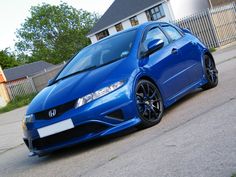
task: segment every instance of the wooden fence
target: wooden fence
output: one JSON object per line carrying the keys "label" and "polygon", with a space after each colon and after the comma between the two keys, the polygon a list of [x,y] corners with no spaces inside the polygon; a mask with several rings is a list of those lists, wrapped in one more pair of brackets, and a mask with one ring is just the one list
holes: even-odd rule
{"label": "wooden fence", "polygon": [[183,28],[187,28],[191,30],[193,34],[200,38],[203,43],[210,48],[214,48],[225,45],[231,42],[236,41],[236,3],[231,4],[214,8],[183,18],[178,20],[173,21],[171,22]]}
{"label": "wooden fence", "polygon": [[[60,65],[56,66],[55,66],[49,69],[45,70],[44,71],[33,76],[28,78],[10,82],[2,83],[4,87],[7,90],[6,95],[9,96],[10,100],[13,100],[18,96],[26,95],[39,92],[47,85],[48,81],[49,80],[53,78],[65,64],[65,62]],[[1,97],[1,93],[0,95]]]}
{"label": "wooden fence", "polygon": [[8,82],[5,84],[6,88],[7,88],[10,99],[13,100],[18,96],[26,95],[34,93],[36,93],[36,90],[33,82],[31,78],[26,78],[28,79],[17,80],[19,81]]}
{"label": "wooden fence", "polygon": [[47,86],[49,80],[53,78],[62,68],[65,64],[65,62],[61,64],[48,69],[45,71],[37,74],[33,76],[32,75],[32,80],[36,89],[37,92],[39,92],[44,88]]}

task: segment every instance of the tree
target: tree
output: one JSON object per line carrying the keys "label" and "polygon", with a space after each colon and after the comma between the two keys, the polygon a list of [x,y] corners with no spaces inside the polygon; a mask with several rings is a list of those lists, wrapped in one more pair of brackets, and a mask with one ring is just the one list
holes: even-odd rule
{"label": "tree", "polygon": [[21,56],[25,56],[27,62],[31,62],[40,60],[44,60],[48,62],[56,64],[69,59],[77,52],[89,44],[90,44],[90,40],[85,35],[90,31],[94,24],[98,19],[96,14],[93,14],[83,10],[78,10],[70,6],[65,3],[58,5],[51,5],[43,3],[42,5],[34,6],[30,9],[31,16],[27,18],[20,28],[16,31],[18,42],[16,43],[16,47]]}
{"label": "tree", "polygon": [[12,67],[18,66],[20,64],[16,61],[15,57],[8,52],[6,48],[5,50],[0,51],[0,65],[2,68],[3,69],[11,68]]}

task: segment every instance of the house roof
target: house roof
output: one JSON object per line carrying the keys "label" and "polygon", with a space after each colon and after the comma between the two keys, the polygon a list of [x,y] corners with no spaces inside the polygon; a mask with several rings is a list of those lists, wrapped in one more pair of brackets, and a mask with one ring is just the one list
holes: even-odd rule
{"label": "house roof", "polygon": [[113,3],[105,13],[95,25],[89,33],[88,36],[95,33],[99,32],[105,28],[120,21],[121,21],[126,18],[136,14],[144,9],[145,9],[162,1],[163,0],[115,0]]}
{"label": "house roof", "polygon": [[19,66],[3,70],[4,73],[7,80],[7,81],[11,81],[15,80],[29,76],[31,76],[40,72],[50,67],[55,66],[52,64],[48,63],[44,61],[37,61],[32,63]]}

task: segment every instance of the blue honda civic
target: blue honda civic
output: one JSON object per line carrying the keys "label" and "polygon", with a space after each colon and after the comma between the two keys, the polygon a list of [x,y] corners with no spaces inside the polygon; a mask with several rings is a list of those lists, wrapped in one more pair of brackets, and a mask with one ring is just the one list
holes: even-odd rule
{"label": "blue honda civic", "polygon": [[25,117],[22,124],[24,132],[24,141],[30,151],[30,155],[43,155],[61,148],[66,147],[82,142],[116,133],[131,127],[136,126],[140,128],[146,128],[158,124],[161,120],[165,109],[196,88],[209,89],[217,86],[218,82],[218,72],[213,57],[209,51],[189,30],[180,28],[171,24],[162,22],[149,22],[116,34],[87,47],[82,50],[70,60],[64,67],[33,100],[29,106]]}

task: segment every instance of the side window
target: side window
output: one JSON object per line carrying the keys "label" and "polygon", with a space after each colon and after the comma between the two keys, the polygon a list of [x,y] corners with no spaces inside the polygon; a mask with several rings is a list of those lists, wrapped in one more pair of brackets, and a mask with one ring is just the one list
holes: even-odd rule
{"label": "side window", "polygon": [[144,42],[144,47],[147,51],[147,47],[148,43],[155,39],[162,39],[164,42],[164,46],[168,45],[169,43],[168,39],[167,38],[163,32],[157,27],[155,28],[153,28],[149,31],[148,32],[146,35]]}
{"label": "side window", "polygon": [[161,27],[165,30],[165,31],[171,38],[173,41],[180,39],[182,36],[178,30],[173,27],[169,25],[165,25]]}

